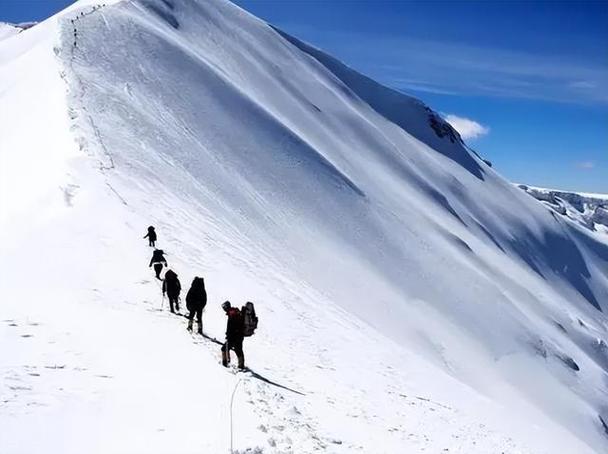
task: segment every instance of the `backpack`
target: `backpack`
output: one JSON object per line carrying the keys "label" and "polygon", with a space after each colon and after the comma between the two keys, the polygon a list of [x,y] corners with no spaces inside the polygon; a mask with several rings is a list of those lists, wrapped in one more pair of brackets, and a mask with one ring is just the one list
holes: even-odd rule
{"label": "backpack", "polygon": [[247,302],[245,306],[242,307],[241,311],[243,318],[243,334],[245,337],[252,336],[257,328],[258,324],[258,318],[256,315],[254,306],[252,302]]}

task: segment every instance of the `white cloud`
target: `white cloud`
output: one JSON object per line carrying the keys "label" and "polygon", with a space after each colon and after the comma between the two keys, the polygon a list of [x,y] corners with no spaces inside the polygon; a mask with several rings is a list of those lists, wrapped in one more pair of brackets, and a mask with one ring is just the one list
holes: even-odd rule
{"label": "white cloud", "polygon": [[464,140],[475,139],[490,133],[490,128],[482,125],[476,121],[463,117],[459,117],[452,114],[445,115],[445,120],[455,129],[456,129]]}
{"label": "white cloud", "polygon": [[594,168],[595,166],[595,162],[591,161],[582,161],[582,162],[575,163],[577,167],[584,170],[590,170]]}
{"label": "white cloud", "polygon": [[588,90],[597,88],[597,86],[595,83],[583,80],[579,80],[581,81],[575,81],[570,83],[570,87],[577,89],[581,89]]}

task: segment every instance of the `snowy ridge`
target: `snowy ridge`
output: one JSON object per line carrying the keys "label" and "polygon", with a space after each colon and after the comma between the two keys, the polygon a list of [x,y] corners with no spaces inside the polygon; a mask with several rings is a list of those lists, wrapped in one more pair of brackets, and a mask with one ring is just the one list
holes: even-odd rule
{"label": "snowy ridge", "polygon": [[[0,338],[9,353],[0,359],[0,452],[228,452],[229,397],[242,378],[235,397],[235,448],[240,452],[336,452],[586,453],[606,451],[607,375],[608,247],[593,235],[552,212],[501,177],[467,149],[454,131],[421,102],[375,83],[318,50],[289,37],[226,1],[134,0],[107,5],[82,1],[20,36],[0,43],[0,102],[11,107],[11,115],[0,110],[0,214],[2,294],[10,296],[2,307]],[[260,317],[260,331],[245,343],[246,361],[255,373],[236,376],[218,364],[218,346],[210,339],[187,336],[184,319],[162,312],[159,286],[146,267],[150,253],[141,238],[149,224],[157,226],[160,243],[186,291],[194,275],[204,275],[210,300],[203,321],[208,336],[222,339],[225,321],[219,303],[254,301]]]}
{"label": "snowy ridge", "polygon": [[0,22],[0,41],[1,41],[15,35],[21,31],[21,29],[15,25],[2,22]]}
{"label": "snowy ridge", "polygon": [[2,22],[0,22],[0,41],[4,40],[32,27],[38,23],[36,22],[26,22],[17,24],[13,24]]}

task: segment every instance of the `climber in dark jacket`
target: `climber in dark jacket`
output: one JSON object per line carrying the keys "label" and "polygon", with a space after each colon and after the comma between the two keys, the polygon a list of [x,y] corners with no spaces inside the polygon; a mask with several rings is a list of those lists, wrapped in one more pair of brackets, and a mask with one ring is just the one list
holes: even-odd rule
{"label": "climber in dark jacket", "polygon": [[160,274],[163,268],[163,263],[166,267],[167,265],[166,259],[164,257],[164,251],[157,249],[155,249],[152,257],[150,261],[149,267],[152,267],[153,264],[156,275],[156,278],[160,280],[161,279]]}
{"label": "climber in dark jacket", "polygon": [[[181,290],[181,284],[176,273],[170,269],[166,271],[163,282],[162,289],[163,295],[167,294],[169,301],[171,313],[179,312],[179,297]],[[173,310],[175,305],[175,311]]]}
{"label": "climber in dark jacket", "polygon": [[155,243],[157,239],[157,236],[155,230],[153,226],[149,226],[148,229],[148,233],[142,238],[148,238],[149,240],[149,246],[154,247],[155,247]]}
{"label": "climber in dark jacket", "polygon": [[189,312],[188,318],[189,320],[187,329],[192,332],[194,315],[196,314],[198,328],[197,333],[203,335],[202,324],[202,313],[207,301],[207,296],[205,288],[204,279],[201,277],[195,277],[187,294],[186,299],[186,305]]}
{"label": "climber in dark jacket", "polygon": [[227,301],[222,304],[222,308],[226,313],[227,317],[226,342],[221,346],[222,358],[222,363],[226,368],[230,362],[230,349],[234,350],[238,359],[238,369],[245,369],[244,355],[243,351],[244,329],[245,327],[243,315],[239,309],[235,307],[231,307],[231,302]]}

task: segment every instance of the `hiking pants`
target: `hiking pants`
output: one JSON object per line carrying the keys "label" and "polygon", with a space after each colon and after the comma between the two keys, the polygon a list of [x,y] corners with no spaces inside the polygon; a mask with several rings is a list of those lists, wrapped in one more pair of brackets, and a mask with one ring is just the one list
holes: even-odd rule
{"label": "hiking pants", "polygon": [[168,294],[168,298],[171,312],[174,312],[174,307],[175,305],[175,310],[179,311],[179,303],[178,296],[176,295],[172,295]]}
{"label": "hiking pants", "polygon": [[189,313],[188,318],[189,320],[188,325],[188,329],[192,331],[193,320],[195,313],[198,327],[198,333],[202,335],[202,315],[203,309],[202,307],[197,309],[191,310],[189,308]]}
{"label": "hiking pants", "polygon": [[163,264],[161,263],[155,263],[154,266],[154,270],[156,274],[156,278],[159,279],[161,279],[160,274],[163,268]]}
{"label": "hiking pants", "polygon": [[230,362],[230,350],[234,350],[237,356],[238,360],[238,367],[242,370],[245,366],[243,347],[243,337],[237,338],[229,339],[225,342],[221,348],[222,356],[222,365],[227,366]]}
{"label": "hiking pants", "polygon": [[149,246],[154,247],[155,245],[155,240],[149,239]]}

